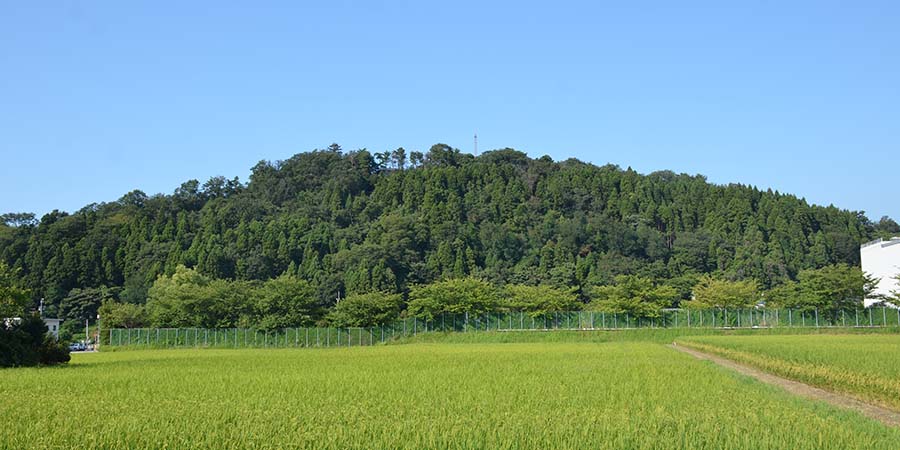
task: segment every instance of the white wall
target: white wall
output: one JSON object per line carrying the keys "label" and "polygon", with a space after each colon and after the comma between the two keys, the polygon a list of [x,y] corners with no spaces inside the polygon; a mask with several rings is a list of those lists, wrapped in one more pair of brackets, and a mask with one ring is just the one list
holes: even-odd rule
{"label": "white wall", "polygon": [[[894,238],[889,241],[875,241],[871,243],[863,245],[860,250],[861,256],[862,271],[881,279],[874,294],[890,295],[892,291],[900,291],[900,285],[895,278],[900,272],[900,237]],[[867,299],[866,306],[876,301]]]}
{"label": "white wall", "polygon": [[59,327],[62,321],[58,319],[43,318],[44,322],[48,329],[48,332],[58,339],[59,336]]}

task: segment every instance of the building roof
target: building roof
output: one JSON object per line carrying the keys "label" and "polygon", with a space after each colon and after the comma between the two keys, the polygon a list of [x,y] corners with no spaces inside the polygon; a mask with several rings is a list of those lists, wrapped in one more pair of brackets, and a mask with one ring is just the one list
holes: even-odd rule
{"label": "building roof", "polygon": [[880,238],[863,244],[860,247],[861,250],[877,246],[881,248],[887,247],[895,245],[900,244],[900,237],[892,237],[891,239],[885,240]]}

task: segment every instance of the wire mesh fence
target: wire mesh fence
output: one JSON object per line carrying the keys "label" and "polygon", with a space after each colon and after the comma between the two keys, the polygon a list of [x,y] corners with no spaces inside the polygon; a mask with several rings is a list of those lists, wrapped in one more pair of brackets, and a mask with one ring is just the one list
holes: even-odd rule
{"label": "wire mesh fence", "polygon": [[636,317],[627,313],[610,313],[594,311],[573,311],[534,315],[522,312],[441,314],[428,319],[416,318],[405,318],[389,324],[365,328],[305,327],[270,330],[237,328],[219,329],[193,328],[151,328],[111,329],[102,335],[103,344],[115,347],[135,347],[158,348],[187,347],[239,348],[340,347],[369,346],[429,332],[460,332],[582,330],[612,330],[646,328],[694,328],[857,327],[900,327],[900,309],[883,307],[851,310],[785,309],[716,309],[698,310],[676,309],[663,310],[657,317]]}

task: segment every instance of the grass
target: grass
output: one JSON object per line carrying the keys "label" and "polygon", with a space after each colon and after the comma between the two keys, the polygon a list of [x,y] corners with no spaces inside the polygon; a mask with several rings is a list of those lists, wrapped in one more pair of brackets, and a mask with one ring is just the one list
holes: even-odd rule
{"label": "grass", "polygon": [[651,342],[584,343],[586,342],[451,345],[426,343],[358,348],[294,350],[159,350],[74,355],[70,367],[0,370],[0,448],[637,448],[734,449],[738,448],[843,449],[894,449],[900,439],[900,432],[853,413],[789,396],[780,391]]}
{"label": "grass", "polygon": [[756,329],[746,328],[729,329],[713,328],[646,328],[611,330],[571,331],[566,330],[538,331],[501,331],[479,332],[438,332],[420,333],[413,337],[398,338],[390,344],[427,343],[469,344],[478,343],[542,343],[565,342],[601,343],[616,342],[650,342],[667,344],[684,337],[701,336],[746,336],[789,335],[848,335],[895,334],[900,333],[900,328],[890,327],[886,328],[760,328]]}
{"label": "grass", "polygon": [[900,410],[900,334],[887,335],[736,336],[702,336],[679,339],[679,343],[686,344],[699,350],[709,352],[793,379],[835,391],[850,394],[864,400]]}

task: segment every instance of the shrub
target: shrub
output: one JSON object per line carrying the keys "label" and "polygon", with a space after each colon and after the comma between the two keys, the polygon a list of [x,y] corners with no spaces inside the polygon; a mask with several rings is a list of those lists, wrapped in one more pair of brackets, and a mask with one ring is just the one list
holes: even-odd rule
{"label": "shrub", "polygon": [[0,325],[0,367],[10,367],[44,365],[51,365],[68,362],[70,358],[68,348],[47,333],[47,327],[39,316],[27,316],[19,322]]}
{"label": "shrub", "polygon": [[402,299],[401,294],[375,293],[352,295],[338,302],[327,316],[327,320],[331,325],[339,327],[369,327],[389,323],[399,317]]}

